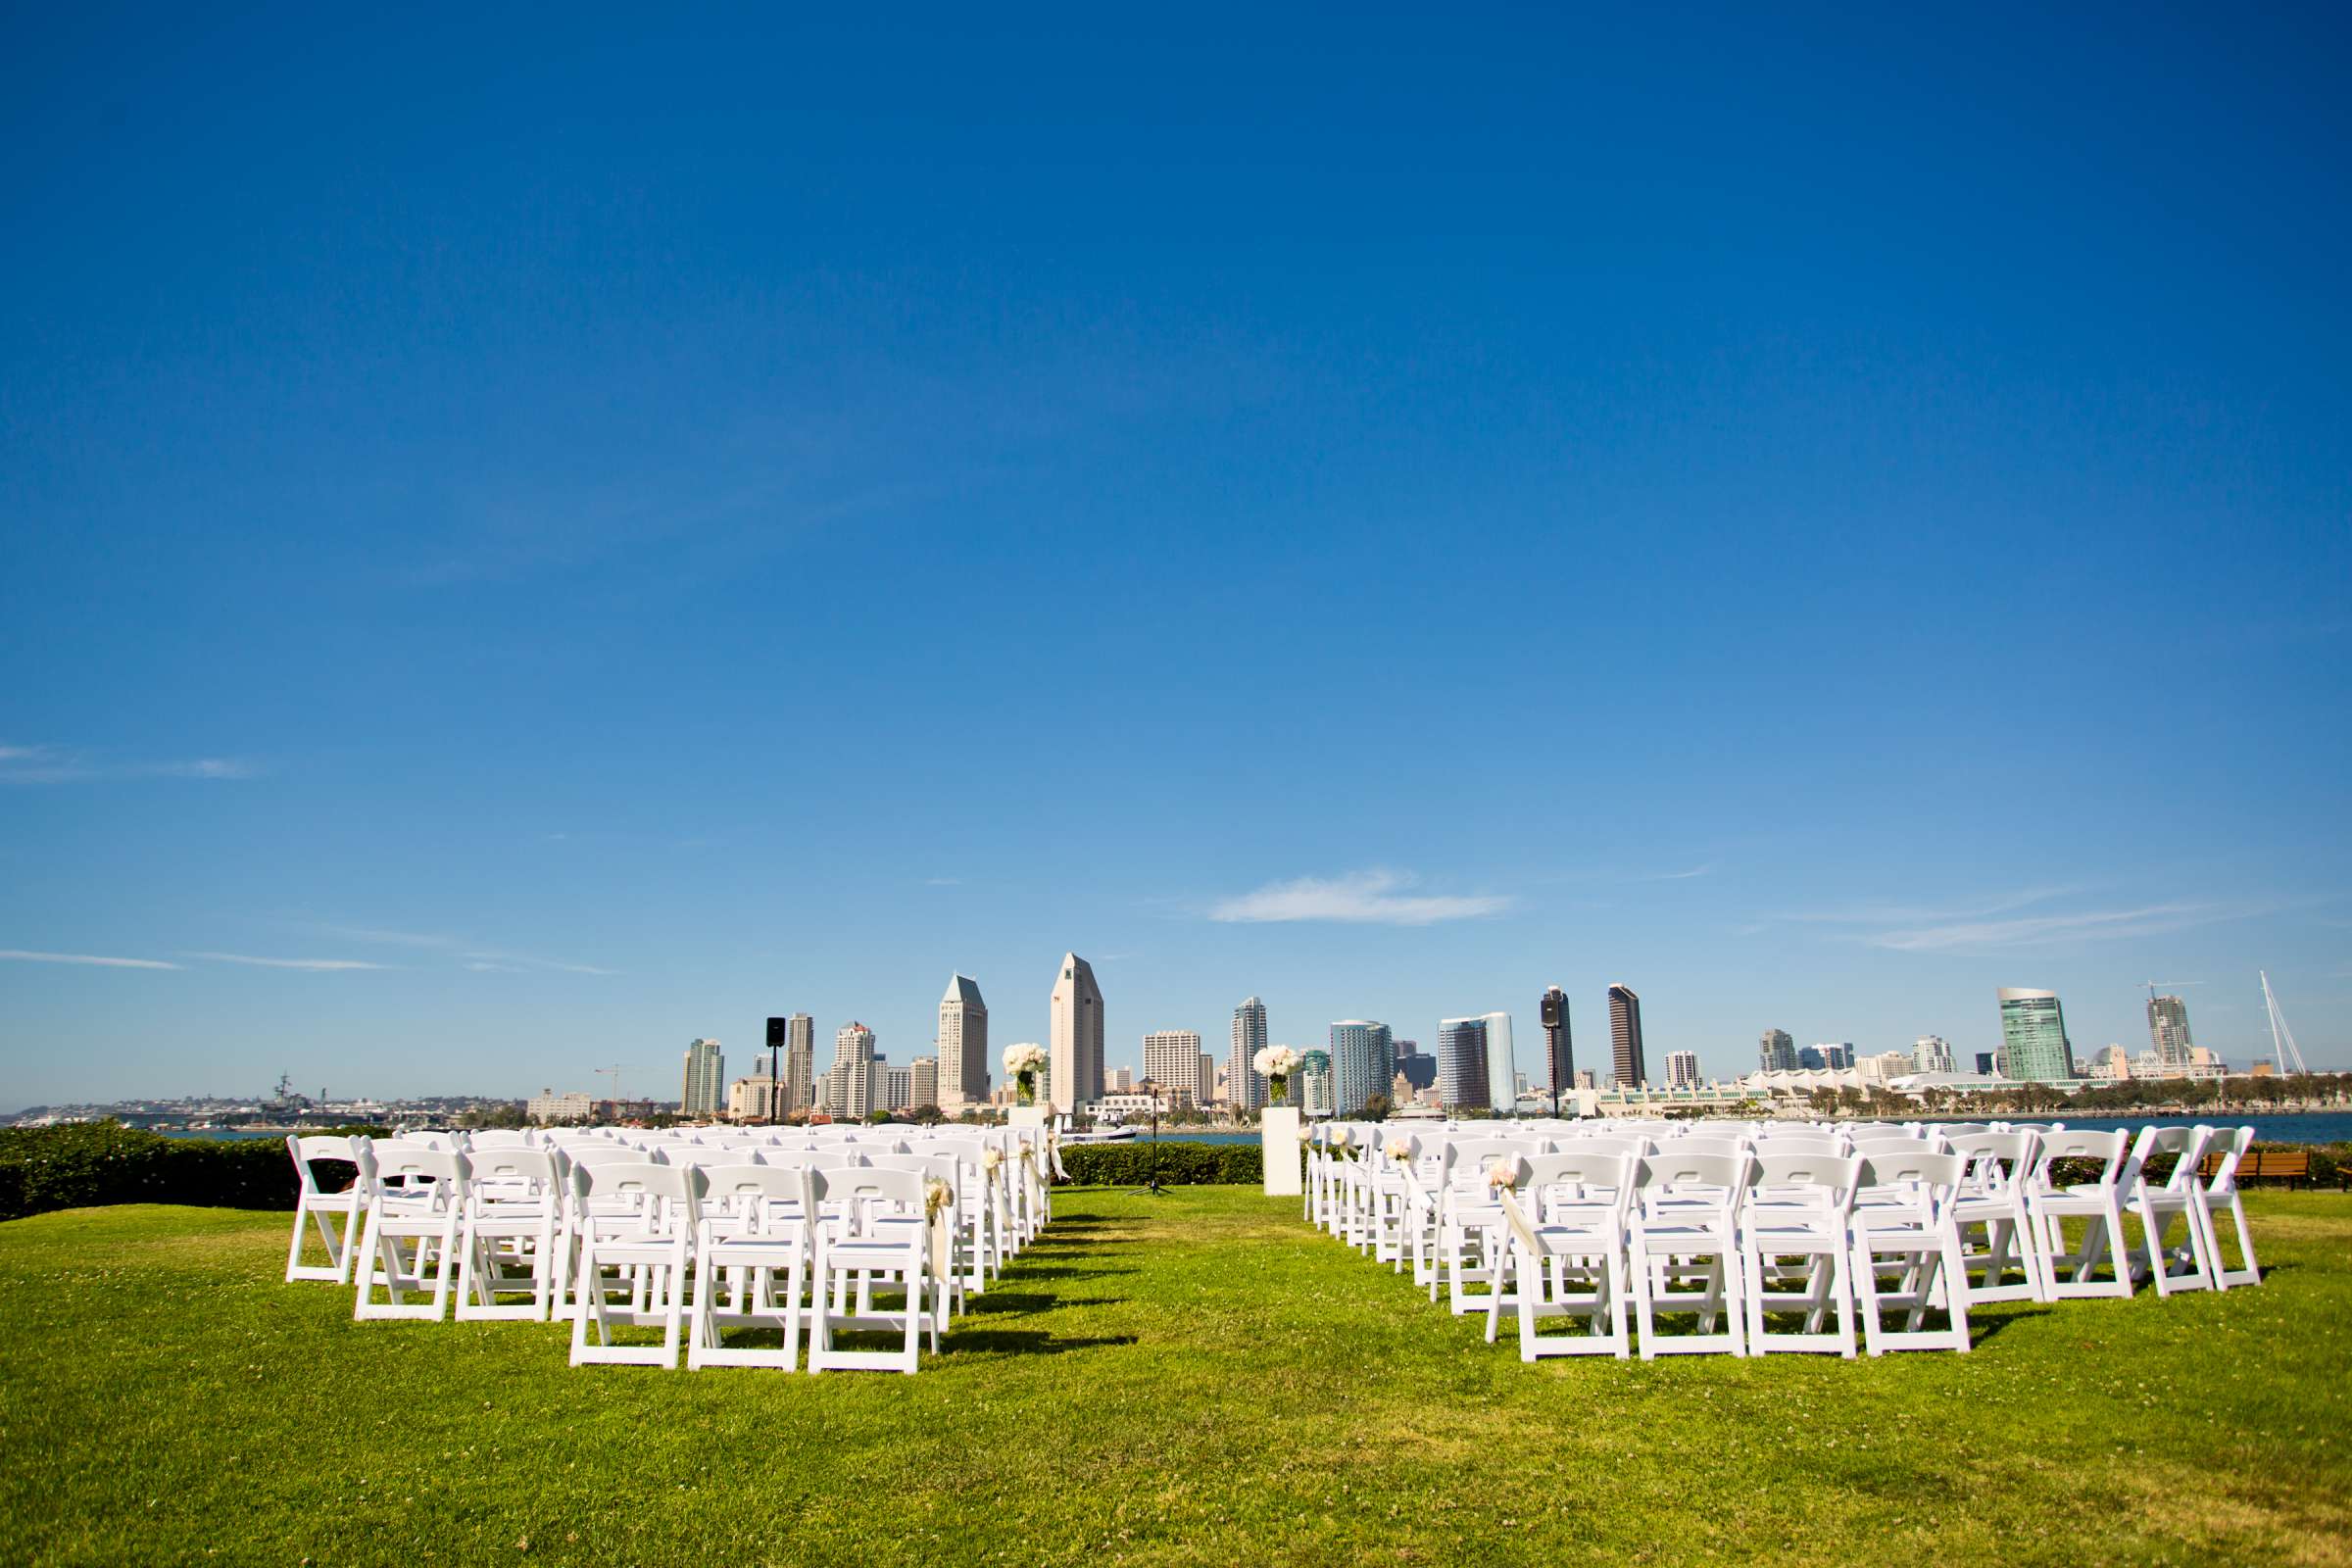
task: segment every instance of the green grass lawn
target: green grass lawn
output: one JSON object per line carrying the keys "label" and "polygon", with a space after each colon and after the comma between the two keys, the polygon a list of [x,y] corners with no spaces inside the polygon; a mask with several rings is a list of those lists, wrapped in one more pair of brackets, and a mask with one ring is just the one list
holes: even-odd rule
{"label": "green grass lawn", "polygon": [[2270,1283],[2229,1295],[1985,1308],[1971,1355],[1519,1363],[1516,1351],[1299,1221],[1296,1202],[1200,1187],[1156,1200],[1065,1191],[1054,1228],[981,1299],[917,1377],[567,1367],[562,1326],[352,1323],[347,1289],[280,1283],[286,1215],[148,1206],[59,1212],[0,1225],[0,1296],[10,1340],[0,1363],[0,1559],[11,1561],[766,1563],[1030,1562],[2342,1562],[2352,1559],[2352,1200],[2336,1194],[2262,1195],[2251,1201]]}

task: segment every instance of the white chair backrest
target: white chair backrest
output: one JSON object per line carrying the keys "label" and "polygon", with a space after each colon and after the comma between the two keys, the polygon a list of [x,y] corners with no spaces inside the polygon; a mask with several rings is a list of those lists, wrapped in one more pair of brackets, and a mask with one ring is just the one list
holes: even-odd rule
{"label": "white chair backrest", "polygon": [[1887,1149],[1879,1150],[1862,1156],[1862,1185],[1868,1187],[1913,1185],[1945,1192],[1956,1186],[1966,1168],[1967,1159],[1965,1155],[1928,1152],[1923,1149],[1916,1152]]}
{"label": "white chair backrest", "polygon": [[1860,1179],[1863,1156],[1826,1152],[1784,1152],[1777,1149],[1757,1154],[1752,1189],[1801,1186],[1816,1187],[1850,1196]]}
{"label": "white chair backrest", "polygon": [[493,1147],[475,1150],[469,1154],[470,1178],[474,1183],[507,1182],[526,1184],[536,1195],[558,1191],[555,1156],[548,1151],[518,1147]]}
{"label": "white chair backrest", "polygon": [[642,1158],[635,1163],[575,1163],[572,1170],[573,1195],[583,1200],[629,1196],[661,1200],[682,1207],[688,1219],[694,1218],[704,1183],[703,1172],[693,1167],[656,1163]]}
{"label": "white chair backrest", "polygon": [[2128,1135],[2122,1130],[2066,1129],[2054,1126],[2041,1136],[2041,1151],[2035,1173],[2036,1182],[2046,1186],[2055,1185],[2052,1168],[2057,1161],[2064,1159],[2094,1159],[2102,1162],[2104,1168],[2097,1179],[2101,1185],[2113,1185],[2125,1154]]}
{"label": "white chair backrest", "polygon": [[1668,1145],[1641,1158],[1637,1179],[1638,1185],[1645,1195],[1673,1188],[1706,1188],[1738,1193],[1746,1187],[1753,1164],[1752,1157],[1743,1153],[1687,1152]]}
{"label": "white chair backrest", "polygon": [[2206,1179],[2206,1190],[2211,1193],[2224,1194],[2233,1191],[2235,1170],[2254,1140],[2256,1131],[2250,1126],[2241,1126],[2235,1129],[2209,1129],[2212,1135],[2207,1144],[2207,1156],[2214,1159],[2214,1173]]}
{"label": "white chair backrest", "polygon": [[299,1186],[302,1192],[315,1196],[320,1193],[312,1165],[314,1161],[326,1160],[357,1164],[351,1136],[289,1135],[286,1141],[290,1154],[297,1169]]}
{"label": "white chair backrest", "polygon": [[2176,1162],[2166,1181],[2160,1185],[2164,1191],[2188,1192],[2195,1183],[2195,1163],[2201,1156],[2210,1129],[2202,1126],[2144,1129],[2135,1142],[2125,1179],[2127,1186],[2133,1177],[2142,1174],[2149,1158],[2161,1154],[2176,1155]]}
{"label": "white chair backrest", "polygon": [[812,1195],[820,1201],[885,1202],[920,1210],[924,1203],[925,1175],[921,1171],[863,1166],[831,1165],[808,1172]]}
{"label": "white chair backrest", "polygon": [[1547,1153],[1520,1157],[1521,1190],[1535,1195],[1561,1185],[1630,1195],[1638,1155],[1581,1148]]}
{"label": "white chair backrest", "polygon": [[647,1152],[619,1145],[598,1145],[571,1148],[567,1152],[574,1167],[606,1165],[635,1165],[649,1162],[665,1163],[667,1158],[661,1151]]}
{"label": "white chair backrest", "polygon": [[775,1219],[778,1206],[813,1204],[809,1172],[807,1167],[786,1167],[766,1164],[731,1163],[700,1167],[705,1184],[704,1201],[706,1218],[718,1213],[732,1214],[763,1228]]}

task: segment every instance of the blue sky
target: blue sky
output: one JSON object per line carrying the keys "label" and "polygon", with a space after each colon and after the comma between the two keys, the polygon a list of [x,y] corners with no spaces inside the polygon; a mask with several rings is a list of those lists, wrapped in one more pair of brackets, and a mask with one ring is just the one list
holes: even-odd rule
{"label": "blue sky", "polygon": [[924,1052],[951,970],[979,977],[999,1042],[1039,1038],[1059,954],[1095,960],[1118,1063],[1157,1027],[1223,1035],[1235,1003],[1262,995],[1278,1041],[1316,1044],[1330,1019],[1371,1015],[1426,1041],[1440,1018],[1572,992],[1581,1061],[1601,1056],[1608,982],[1642,991],[1652,1048],[1743,1069],[1764,1027],[1884,1050],[1930,1031],[1989,1050],[2000,984],[2057,988],[2079,1047],[2144,1043],[2141,981],[2183,981],[2199,1042],[2250,1059],[2267,965],[2310,1058],[2351,1066],[2352,323],[2345,35],[2333,13],[1607,14],[1071,11],[856,24],[578,13],[524,21],[71,11],[22,21],[0,70],[0,1102],[267,1087],[280,1069],[342,1094],[594,1088],[597,1064],[671,1087],[688,1038],[718,1036],[738,1068],[771,1011],[872,1023],[894,1061]]}

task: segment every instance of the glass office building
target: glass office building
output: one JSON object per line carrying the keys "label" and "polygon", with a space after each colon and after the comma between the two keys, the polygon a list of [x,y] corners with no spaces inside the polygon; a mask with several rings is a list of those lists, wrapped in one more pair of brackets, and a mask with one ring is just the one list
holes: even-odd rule
{"label": "glass office building", "polygon": [[2060,1081],[2077,1076],[2059,1000],[2052,991],[2005,988],[1997,992],[2003,1043],[2001,1064],[2003,1076],[2018,1081]]}

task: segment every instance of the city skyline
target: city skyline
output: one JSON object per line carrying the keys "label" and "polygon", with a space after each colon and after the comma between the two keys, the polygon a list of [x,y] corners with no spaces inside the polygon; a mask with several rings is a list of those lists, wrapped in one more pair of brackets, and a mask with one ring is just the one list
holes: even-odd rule
{"label": "city skyline", "polygon": [[[1984,1032],[1984,1044],[1963,1048],[1941,1030],[1882,1041],[1845,1041],[1795,1047],[1788,1030],[1766,1025],[1760,1036],[1768,1049],[1777,1044],[1786,1051],[1791,1069],[1825,1066],[1825,1052],[1843,1054],[1826,1065],[1851,1065],[1852,1058],[1895,1052],[1918,1054],[1933,1041],[1939,1058],[1967,1065],[1982,1055],[1998,1055],[2007,1050],[2014,1000],[2048,998],[2066,1008],[2075,1005],[2062,991],[1994,987],[1990,1027]],[[1605,1013],[1619,991],[1633,998],[1634,1013],[1649,1058],[1663,1060],[1663,1054],[1695,1056],[1702,1081],[1728,1080],[1772,1063],[1753,1043],[1731,1047],[1713,1040],[1697,1046],[1662,1043],[1643,1016],[1642,1000],[1620,982],[1605,987],[1599,1000]],[[2116,1044],[2128,1058],[2136,1058],[2144,1048],[2164,1056],[2166,1038],[2189,1041],[2189,1005],[2176,994],[2148,1000],[2142,987],[2142,1046],[2131,1034],[2095,1045],[2072,1038],[2061,1018],[2056,1026],[2079,1073],[2087,1070],[2092,1055]],[[1292,1044],[1298,1050],[1327,1050],[1326,1031],[1348,1025],[1370,1023],[1393,1034],[1398,1026],[1394,1021],[1357,1018],[1303,1023],[1288,1035],[1271,1025],[1272,1011],[1260,998],[1253,995],[1232,1012],[1237,1045],[1248,1021],[1253,1038],[1265,1043]],[[810,1013],[800,1011],[787,1015],[788,1044],[783,1062],[787,1075],[787,1106],[804,1106],[822,1095],[830,1069],[819,1070],[813,1060],[813,1042],[818,1023]],[[1449,1024],[1469,1024],[1478,1030],[1477,1050],[1490,1096],[1504,1070],[1500,1052],[1508,1051],[1508,1008],[1463,1018],[1440,1020],[1433,1036],[1439,1041],[1433,1055],[1442,1064],[1447,1052],[1446,1034]],[[977,980],[957,970],[938,1007],[933,1040],[914,1060],[933,1060],[933,1082],[944,1087],[948,1075],[938,1052],[951,1012],[960,1003],[970,1008],[984,1042],[988,1016]],[[211,1085],[133,1088],[118,1094],[60,1095],[0,1105],[0,1114],[33,1103],[90,1102],[221,1091],[236,1093],[243,1085]],[[372,1095],[443,1093],[520,1097],[535,1091],[526,1088],[447,1081],[429,1085],[388,1090],[363,1084],[352,1092]],[[1102,1041],[1102,1081],[1105,1084],[1122,1069],[1134,1080],[1145,1078],[1150,1040],[1175,1031],[1152,1031],[1139,1038],[1133,1061],[1126,1061],[1107,1038]],[[882,1029],[855,1017],[846,1020],[836,1035],[835,1063],[854,1038],[861,1041],[863,1051],[889,1056]],[[592,1067],[583,1056],[573,1065],[555,1064],[538,1077],[561,1088],[567,1075],[583,1081],[603,1067],[605,1047],[586,1053],[598,1065]],[[2267,1033],[2238,1050],[2219,1052],[2236,1072],[2271,1056]],[[755,1052],[750,1074],[762,1077],[767,1069],[764,1052]],[[1092,993],[1097,1031],[1105,1005],[1098,985]],[[1504,1032],[1498,1048],[1490,1048],[1489,1032],[1499,1018]],[[2343,1070],[2327,1057],[2312,1059],[2314,1070]],[[1064,963],[1074,960],[1093,985],[1091,964],[1067,954]],[[1188,1039],[1204,1043],[1209,1037],[1200,1030],[1186,1030]],[[698,1037],[693,1046],[719,1047],[716,1038]],[[622,1063],[625,1072],[659,1071],[653,1067]],[[1666,1083],[1663,1066],[1648,1080],[1654,1086]],[[320,1074],[296,1071],[294,1077],[308,1084]],[[860,1103],[879,1102],[879,1090],[860,1097]],[[879,1009],[860,1008],[862,1016],[885,1016]],[[1052,1030],[1051,1002],[1042,1034]],[[1540,1088],[1530,1075],[1530,1094]],[[687,1072],[694,1072],[690,1046]],[[905,1071],[908,1062],[904,1058],[895,1068]],[[728,1081],[744,1075],[728,1073]],[[724,1080],[718,1087],[723,1102]]]}

